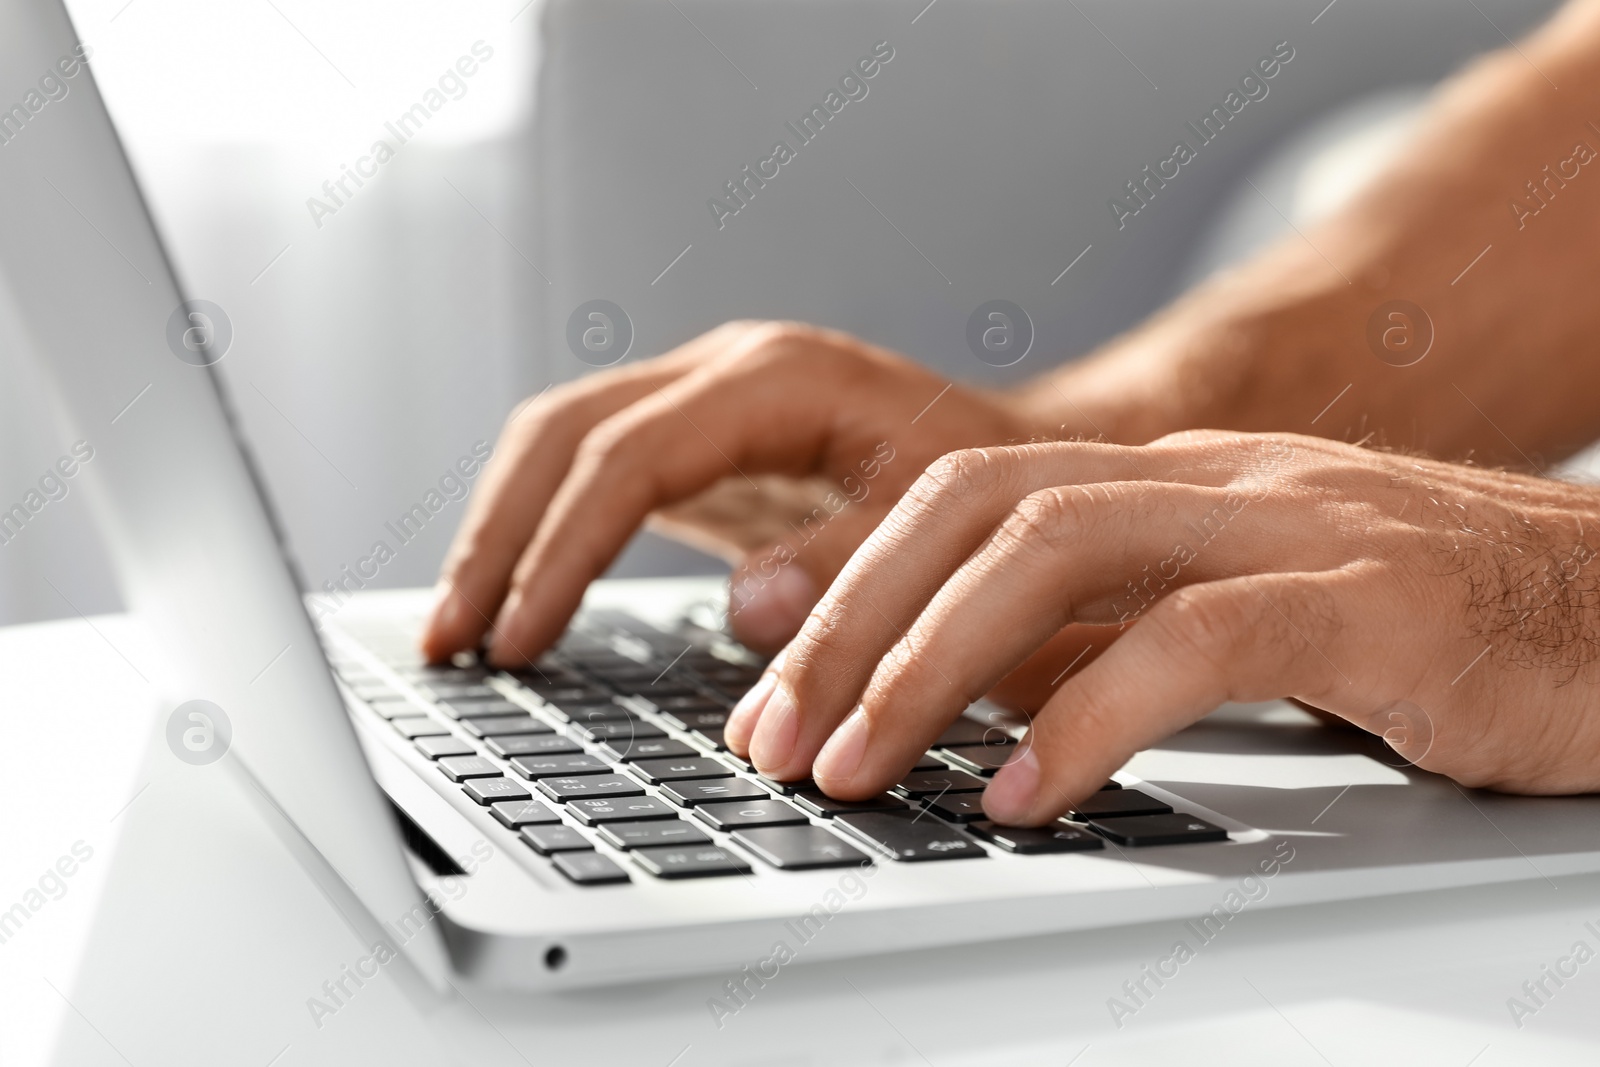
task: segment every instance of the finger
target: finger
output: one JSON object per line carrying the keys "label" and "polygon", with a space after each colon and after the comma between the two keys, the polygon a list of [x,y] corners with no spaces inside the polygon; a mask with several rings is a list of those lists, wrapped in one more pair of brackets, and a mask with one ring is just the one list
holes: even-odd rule
{"label": "finger", "polygon": [[1229,701],[1255,701],[1293,695],[1319,703],[1351,689],[1350,672],[1365,653],[1342,623],[1343,605],[1369,591],[1355,589],[1358,578],[1348,570],[1247,576],[1187,587],[1163,599],[1091,666],[1062,686],[1037,717],[1012,760],[997,773],[984,795],[985,812],[994,820],[1009,825],[1038,825],[1060,816],[1075,802],[1092,793],[1133,756]]}
{"label": "finger", "polygon": [[655,510],[646,521],[647,528],[728,561],[733,570],[729,583],[728,619],[735,637],[747,647],[772,653],[792,638],[813,606],[853,552],[875,528],[894,501],[890,490],[875,489],[871,480],[850,474],[839,480],[823,475],[800,479],[756,474],[748,481],[734,474],[687,501]]}
{"label": "finger", "polygon": [[748,480],[732,472],[709,489],[682,502],[659,508],[648,518],[646,527],[738,565],[747,554],[785,539],[794,531],[790,523],[800,523],[827,495],[840,489],[834,479],[821,475],[803,478],[755,474]]}
{"label": "finger", "polygon": [[724,727],[724,742],[734,754],[747,759],[749,741],[755,725],[769,703],[785,661],[787,649],[778,652],[769,663],[758,682],[740,698],[731,711]]}
{"label": "finger", "polygon": [[805,777],[819,748],[855,703],[879,662],[905,633],[949,577],[1028,493],[1042,488],[1082,482],[1105,483],[1138,476],[1141,470],[1168,469],[1173,456],[1157,457],[1144,450],[1095,443],[1057,444],[963,450],[942,457],[913,485],[841,573],[800,632],[771,707],[752,737],[751,756],[766,774]]}
{"label": "finger", "polygon": [[749,323],[737,322],[720,327],[666,355],[641,364],[591,376],[547,391],[521,407],[510,417],[443,564],[435,603],[420,640],[423,654],[432,662],[477,646],[501,605],[514,565],[532,537],[582,438],[595,424],[693,369],[752,329]]}
{"label": "finger", "polygon": [[[761,650],[784,647],[814,608],[820,595],[859,545],[872,533],[885,509],[862,502],[855,510],[842,512],[823,527],[813,530],[809,521],[795,538],[751,555],[730,579],[729,618],[734,634],[744,645]],[[749,745],[777,678],[776,660],[759,687],[744,696],[734,707],[724,728],[724,739],[731,752],[748,759]]]}
{"label": "finger", "polygon": [[855,552],[880,523],[888,509],[888,502],[870,499],[871,485],[858,481],[852,484],[860,495],[831,492],[809,512],[790,524],[789,535],[748,554],[729,580],[729,621],[736,639],[759,651],[774,651],[793,638],[821,596]]}
{"label": "finger", "polygon": [[987,695],[988,699],[1005,707],[1031,714],[1041,708],[1065,679],[1088,666],[1124,632],[1120,626],[1069,624],[1000,681]]}
{"label": "finger", "polygon": [[[586,585],[604,571],[648,514],[658,507],[693,496],[725,476],[775,472],[798,476],[813,473],[826,450],[839,443],[834,426],[838,413],[839,388],[862,367],[843,350],[820,344],[814,334],[779,325],[754,331],[717,361],[667,385],[597,427],[583,441],[534,538],[512,572],[512,588],[498,615],[489,658],[505,667],[524,662],[555,640],[581,600]],[[871,453],[873,442],[845,442],[841,446]]]}
{"label": "finger", "polygon": [[1212,487],[1123,482],[1042,489],[1025,497],[941,589],[874,670],[855,710],[815,757],[814,778],[832,795],[853,799],[873,795],[899,780],[956,715],[1071,622],[1104,617],[1108,603],[1131,619],[1145,602],[1127,593],[1128,577],[1149,574],[1152,560],[1171,563],[1150,576],[1152,598],[1192,584],[1269,568],[1250,529],[1265,525],[1243,509],[1210,544],[1171,554],[1195,519],[1222,507],[1229,490]]}

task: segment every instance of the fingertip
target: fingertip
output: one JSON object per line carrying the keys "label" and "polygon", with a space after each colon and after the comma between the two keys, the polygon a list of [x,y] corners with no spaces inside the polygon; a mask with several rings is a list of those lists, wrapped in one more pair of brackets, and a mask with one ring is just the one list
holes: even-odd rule
{"label": "fingertip", "polygon": [[[756,725],[749,746],[750,759],[762,774],[782,780],[790,773],[789,765],[793,758],[799,734],[799,712],[794,698],[782,684],[775,684]],[[793,777],[804,777],[802,773]]]}
{"label": "fingertip", "polygon": [[466,599],[448,582],[440,582],[436,587],[434,603],[418,641],[419,649],[430,663],[437,663],[470,646],[480,634],[472,629],[472,614],[468,612]]}
{"label": "fingertip", "polygon": [[776,684],[776,671],[768,670],[749,691],[742,696],[731,711],[724,727],[724,741],[730,750],[742,758],[747,758],[750,742],[757,724]]}
{"label": "fingertip", "polygon": [[485,653],[491,666],[503,669],[513,669],[526,666],[531,660],[524,650],[527,643],[521,635],[521,596],[515,591],[508,596],[489,628],[490,635]]}
{"label": "fingertip", "polygon": [[1017,752],[995,775],[983,794],[983,810],[993,822],[1009,826],[1023,826],[1046,820],[1034,818],[1034,810],[1037,805],[1041,777],[1038,757],[1031,744],[1024,742]]}
{"label": "fingertip", "polygon": [[864,790],[855,781],[864,760],[869,741],[870,725],[864,708],[858,705],[833,732],[817,755],[813,765],[813,777],[822,788],[831,795],[844,798],[863,793],[869,795],[877,790]]}

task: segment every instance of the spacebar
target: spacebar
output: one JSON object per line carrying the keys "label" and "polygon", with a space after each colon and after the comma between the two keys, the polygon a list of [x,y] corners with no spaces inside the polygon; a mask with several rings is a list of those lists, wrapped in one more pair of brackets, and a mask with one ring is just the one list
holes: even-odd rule
{"label": "spacebar", "polygon": [[923,812],[907,810],[837,814],[833,822],[891,859],[904,862],[983,857],[987,854],[977,842],[949,824]]}

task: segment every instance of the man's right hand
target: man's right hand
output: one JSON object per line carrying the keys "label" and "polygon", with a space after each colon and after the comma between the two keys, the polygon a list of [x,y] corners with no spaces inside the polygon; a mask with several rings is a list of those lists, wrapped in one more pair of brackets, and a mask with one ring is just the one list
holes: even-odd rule
{"label": "man's right hand", "polygon": [[1045,428],[1033,426],[1018,403],[1002,395],[950,383],[903,357],[837,332],[791,323],[732,322],[661,357],[550,389],[513,413],[444,564],[436,603],[422,637],[423,652],[434,661],[487,642],[491,662],[507,667],[528,663],[560,636],[591,581],[601,575],[645,521],[736,563],[730,612],[734,634],[753,647],[774,650],[792,637],[845,562],[933,460],[956,449],[1025,441]]}

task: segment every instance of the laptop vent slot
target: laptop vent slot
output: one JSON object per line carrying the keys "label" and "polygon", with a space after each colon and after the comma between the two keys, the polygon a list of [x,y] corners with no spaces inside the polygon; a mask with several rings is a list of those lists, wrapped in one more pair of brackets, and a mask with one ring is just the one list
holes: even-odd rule
{"label": "laptop vent slot", "polygon": [[405,846],[414,855],[436,876],[465,876],[466,873],[446,851],[397,805],[391,799],[390,806],[401,832]]}

